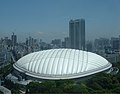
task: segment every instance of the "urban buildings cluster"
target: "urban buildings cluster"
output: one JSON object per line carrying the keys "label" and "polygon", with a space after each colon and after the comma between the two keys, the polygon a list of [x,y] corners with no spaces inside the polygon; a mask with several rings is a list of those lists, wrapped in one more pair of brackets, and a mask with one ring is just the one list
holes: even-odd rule
{"label": "urban buildings cluster", "polygon": [[85,38],[85,20],[83,19],[78,19],[76,20],[70,20],[69,23],[69,37],[65,37],[63,41],[60,39],[55,39],[50,42],[52,43],[47,43],[42,41],[42,39],[35,39],[30,36],[27,39],[26,37],[26,41],[22,43],[18,43],[17,40],[17,35],[16,35],[13,33],[9,39],[8,37],[2,38],[0,40],[0,64],[7,62],[11,60],[11,56],[13,56],[15,60],[17,60],[21,57],[32,52],[34,52],[42,50],[58,48],[70,48],[75,49],[84,50],[92,52],[94,52],[103,56],[106,58],[110,58],[113,57],[115,58],[114,62],[116,59],[116,56],[119,56],[120,50],[120,36],[115,38],[112,37],[111,39],[105,38],[100,38],[96,39],[93,41],[86,41]]}

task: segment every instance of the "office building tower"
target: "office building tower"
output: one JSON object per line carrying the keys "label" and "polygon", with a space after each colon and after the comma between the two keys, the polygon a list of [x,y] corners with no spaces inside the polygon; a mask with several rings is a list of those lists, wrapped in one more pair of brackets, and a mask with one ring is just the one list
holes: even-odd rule
{"label": "office building tower", "polygon": [[119,50],[119,38],[116,38],[112,37],[111,40],[111,45],[114,52],[118,52]]}
{"label": "office building tower", "polygon": [[75,20],[70,20],[69,25],[69,32],[70,44],[70,48],[75,49],[85,50],[85,20],[83,19],[79,19]]}
{"label": "office building tower", "polygon": [[14,35],[14,32],[12,36],[11,35],[12,44],[13,48],[17,43],[17,37],[18,36]]}
{"label": "office building tower", "polygon": [[65,48],[69,48],[69,37],[65,37],[64,40],[65,44]]}

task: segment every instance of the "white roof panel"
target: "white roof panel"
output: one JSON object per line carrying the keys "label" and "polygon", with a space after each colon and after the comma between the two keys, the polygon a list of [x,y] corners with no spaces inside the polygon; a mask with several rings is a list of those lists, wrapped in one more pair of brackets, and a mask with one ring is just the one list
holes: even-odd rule
{"label": "white roof panel", "polygon": [[70,49],[52,49],[50,50],[46,50],[32,53],[25,56],[20,59],[13,65],[15,69],[19,70],[20,71],[25,72],[27,75],[39,78],[48,79],[68,79],[72,78],[81,77],[95,73],[103,71],[111,67],[113,65],[110,63],[104,58],[98,55],[93,53],[80,50]]}

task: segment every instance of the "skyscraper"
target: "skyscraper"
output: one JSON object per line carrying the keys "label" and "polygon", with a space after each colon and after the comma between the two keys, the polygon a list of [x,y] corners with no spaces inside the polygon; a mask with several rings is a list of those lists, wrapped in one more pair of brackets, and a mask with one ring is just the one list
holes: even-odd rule
{"label": "skyscraper", "polygon": [[69,25],[69,32],[70,44],[70,48],[75,49],[85,50],[85,20],[83,19],[79,19],[75,20],[70,20]]}
{"label": "skyscraper", "polygon": [[18,36],[14,35],[14,32],[12,36],[11,35],[12,44],[13,48],[17,43],[17,37]]}

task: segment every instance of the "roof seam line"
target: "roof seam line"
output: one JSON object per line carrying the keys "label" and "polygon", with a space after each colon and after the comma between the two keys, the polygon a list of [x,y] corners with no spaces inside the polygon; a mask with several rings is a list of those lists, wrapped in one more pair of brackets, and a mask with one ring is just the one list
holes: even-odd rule
{"label": "roof seam line", "polygon": [[63,74],[63,67],[65,66],[63,66],[65,62],[64,62],[66,55],[68,51],[68,49],[66,49],[66,50],[63,61],[62,67],[61,74]]}
{"label": "roof seam line", "polygon": [[[54,58],[51,70],[51,74],[53,72],[53,68],[55,60]],[[60,50],[58,50],[55,56],[55,59],[56,57]]]}
{"label": "roof seam line", "polygon": [[57,64],[57,65],[56,75],[58,72],[58,67],[61,67],[59,66],[58,65],[59,65],[61,56],[64,50],[62,50],[60,54],[60,57]]}

